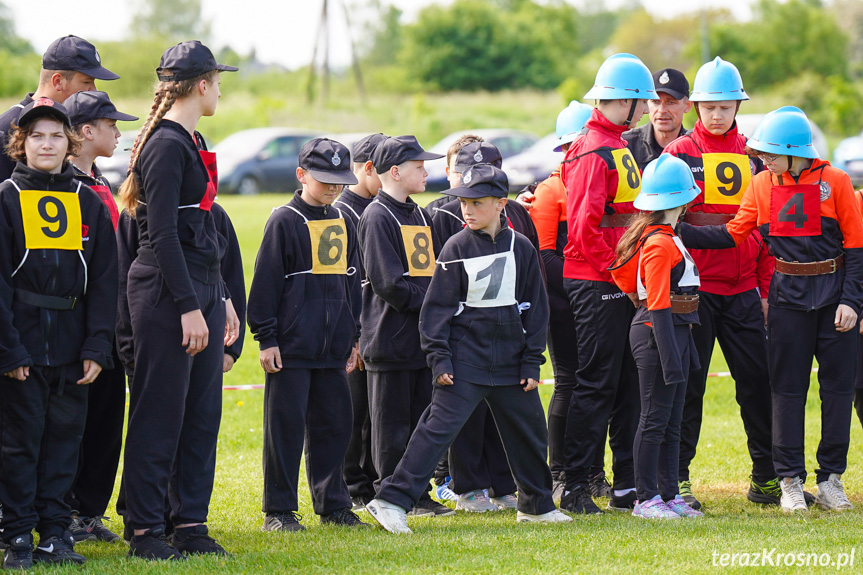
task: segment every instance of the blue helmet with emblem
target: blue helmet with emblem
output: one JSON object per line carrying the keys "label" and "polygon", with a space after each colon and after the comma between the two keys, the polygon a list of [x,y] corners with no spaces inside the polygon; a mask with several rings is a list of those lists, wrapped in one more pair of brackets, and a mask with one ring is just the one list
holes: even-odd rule
{"label": "blue helmet with emblem", "polygon": [[700,194],[700,190],[695,181],[690,168],[684,161],[668,153],[664,153],[647,165],[642,176],[641,189],[633,204],[635,208],[645,211],[654,211],[670,209],[685,205],[693,200]]}
{"label": "blue helmet with emblem", "polygon": [[594,85],[582,99],[597,100],[645,99],[650,100],[659,99],[655,91],[653,78],[650,71],[636,56],[626,53],[620,53],[611,56],[601,65],[597,73]]}
{"label": "blue helmet with emblem", "polygon": [[735,65],[717,57],[712,61],[705,64],[699,69],[695,79],[692,92],[689,99],[694,102],[745,100],[750,100],[744,89],[741,76]]}
{"label": "blue helmet with emblem", "polygon": [[556,134],[558,138],[554,151],[558,152],[562,151],[562,146],[572,142],[583,128],[592,113],[593,108],[591,106],[572,100],[568,106],[559,113],[556,124]]}
{"label": "blue helmet with emblem", "polygon": [[747,142],[747,146],[754,150],[771,154],[794,156],[810,159],[817,159],[819,155],[813,144],[811,126],[805,113],[798,108],[791,106],[785,106],[766,114],[756,128]]}

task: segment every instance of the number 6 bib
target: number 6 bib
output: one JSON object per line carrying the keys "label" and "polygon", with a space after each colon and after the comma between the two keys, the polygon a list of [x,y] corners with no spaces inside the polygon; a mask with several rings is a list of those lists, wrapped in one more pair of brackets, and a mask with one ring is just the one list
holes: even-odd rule
{"label": "number 6 bib", "polygon": [[77,192],[66,192],[22,190],[20,196],[22,219],[25,236],[25,247],[30,250],[37,249],[83,250],[81,209]]}
{"label": "number 6 bib", "polygon": [[[295,275],[309,273],[315,275],[352,275],[356,271],[352,268],[347,268],[346,250],[347,234],[344,218],[320,220],[310,220],[294,207],[284,206],[293,211],[303,218],[310,236],[312,269],[292,273],[285,276],[287,278]],[[337,210],[340,216],[342,211]]]}

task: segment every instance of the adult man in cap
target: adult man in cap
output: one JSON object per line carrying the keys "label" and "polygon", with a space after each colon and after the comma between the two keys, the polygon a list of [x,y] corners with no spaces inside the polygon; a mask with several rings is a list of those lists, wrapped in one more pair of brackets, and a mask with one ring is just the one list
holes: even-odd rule
{"label": "adult man in cap", "polygon": [[[34,93],[28,93],[20,103],[13,106],[0,116],[0,151],[5,149],[6,135],[9,131],[12,123],[17,121],[24,107],[39,97],[46,97],[62,104],[68,97],[80,91],[90,91],[97,90],[95,80],[118,80],[118,75],[103,67],[97,50],[90,42],[76,36],[70,35],[55,40],[43,55],[38,88]],[[7,179],[12,173],[15,164],[3,151],[0,155],[0,181]]]}
{"label": "adult man in cap", "polygon": [[690,111],[693,104],[688,100],[689,84],[684,74],[674,68],[666,68],[653,73],[655,90],[659,100],[648,100],[649,123],[624,133],[622,138],[627,141],[628,147],[633,155],[639,170],[643,171],[649,162],[659,157],[667,145],[688,131],[682,125],[684,115]]}

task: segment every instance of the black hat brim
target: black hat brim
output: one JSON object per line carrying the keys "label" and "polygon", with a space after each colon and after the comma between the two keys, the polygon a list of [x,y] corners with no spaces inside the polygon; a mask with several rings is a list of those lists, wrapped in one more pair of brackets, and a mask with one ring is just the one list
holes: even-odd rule
{"label": "black hat brim", "polygon": [[116,80],[120,78],[120,76],[101,66],[96,68],[82,69],[74,70],[89,76],[95,79],[105,81]]}
{"label": "black hat brim", "polygon": [[238,67],[231,66],[222,64],[217,64],[215,69],[221,72],[223,71],[228,72],[233,72],[238,71]]}
{"label": "black hat brim", "polygon": [[71,126],[70,120],[68,116],[56,107],[50,106],[37,106],[28,111],[20,116],[16,122],[19,127],[28,125],[42,117],[52,117],[67,126]]}
{"label": "black hat brim", "polygon": [[446,157],[443,155],[434,153],[426,151],[424,151],[404,161],[423,161],[440,159]]}
{"label": "black hat brim", "polygon": [[111,119],[119,121],[135,121],[139,119],[139,117],[134,116],[117,111],[115,111],[99,117]]}
{"label": "black hat brim", "polygon": [[359,182],[351,170],[327,171],[306,168],[307,170],[312,177],[319,182],[330,185],[332,184],[349,185],[353,185]]}
{"label": "black hat brim", "polygon": [[487,197],[504,198],[509,194],[497,187],[485,184],[480,184],[473,187],[459,187],[446,190],[440,193],[461,198],[475,199]]}

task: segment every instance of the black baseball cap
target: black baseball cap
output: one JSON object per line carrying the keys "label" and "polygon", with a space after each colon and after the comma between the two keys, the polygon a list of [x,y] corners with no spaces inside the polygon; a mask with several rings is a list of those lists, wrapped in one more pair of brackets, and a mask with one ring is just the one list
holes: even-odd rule
{"label": "black baseball cap", "polygon": [[372,153],[377,145],[379,143],[388,137],[381,133],[377,133],[365,137],[354,143],[352,147],[352,154],[353,162],[358,163],[364,163],[370,160]]}
{"label": "black baseball cap", "polygon": [[420,145],[415,137],[411,135],[388,137],[377,144],[370,158],[378,174],[386,173],[392,166],[396,166],[408,161],[421,161],[439,159],[444,157],[443,155],[425,151]]}
{"label": "black baseball cap", "polygon": [[478,164],[468,168],[463,174],[461,185],[456,188],[446,190],[441,193],[461,198],[477,198],[490,197],[503,198],[508,196],[508,179],[505,173],[501,169],[490,164]]}
{"label": "black baseball cap", "polygon": [[656,92],[664,92],[679,100],[688,97],[690,88],[689,83],[684,74],[678,70],[671,68],[665,68],[653,73],[653,79]]}
{"label": "black baseball cap", "polygon": [[120,76],[103,67],[97,50],[94,45],[83,39],[73,35],[69,35],[56,40],[51,44],[43,55],[42,62],[42,68],[46,70],[57,70],[76,71],[99,80],[117,80]]}
{"label": "black baseball cap", "polygon": [[106,93],[101,91],[81,91],[70,96],[64,103],[72,125],[74,126],[102,118],[124,121],[131,121],[138,120],[138,117],[119,112]]}
{"label": "black baseball cap", "polygon": [[180,81],[197,77],[214,70],[223,71],[238,71],[237,67],[225,65],[217,63],[211,51],[198,40],[182,42],[165,50],[161,58],[159,67],[157,69],[157,76],[160,81]]}
{"label": "black baseball cap", "polygon": [[299,167],[308,171],[315,180],[325,184],[334,184],[351,185],[359,183],[351,169],[351,157],[348,148],[339,142],[325,138],[315,138],[307,142],[302,148],[299,155]]}
{"label": "black baseball cap", "polygon": [[17,121],[18,127],[23,127],[42,117],[48,116],[52,117],[67,126],[71,127],[69,116],[65,107],[51,99],[46,97],[41,97],[36,99],[24,108]]}
{"label": "black baseball cap", "polygon": [[493,144],[484,141],[482,142],[472,142],[462,147],[458,152],[455,159],[454,168],[456,172],[461,173],[473,166],[479,164],[489,164],[501,169],[502,161],[502,156],[498,148]]}

